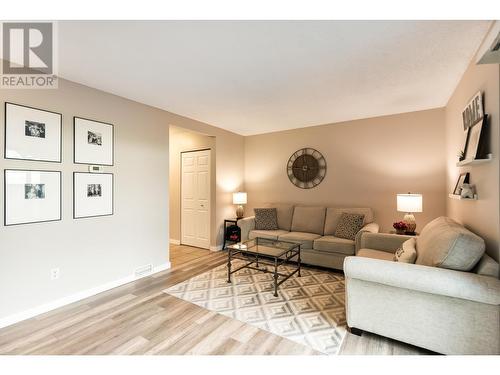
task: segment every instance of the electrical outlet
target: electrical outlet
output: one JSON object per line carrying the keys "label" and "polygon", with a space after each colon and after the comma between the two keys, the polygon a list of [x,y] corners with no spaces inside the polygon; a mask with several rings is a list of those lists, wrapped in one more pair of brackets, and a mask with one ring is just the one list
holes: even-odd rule
{"label": "electrical outlet", "polygon": [[52,268],[50,272],[50,276],[51,280],[55,280],[59,278],[60,274],[60,269],[58,268]]}

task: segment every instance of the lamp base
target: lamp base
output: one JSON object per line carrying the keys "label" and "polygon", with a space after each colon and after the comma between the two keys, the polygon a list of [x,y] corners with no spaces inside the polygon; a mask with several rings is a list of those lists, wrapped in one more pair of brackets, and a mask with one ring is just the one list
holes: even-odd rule
{"label": "lamp base", "polygon": [[414,216],[412,213],[408,213],[404,215],[403,221],[406,225],[406,229],[405,233],[408,234],[415,234],[416,226],[416,221]]}
{"label": "lamp base", "polygon": [[236,210],[236,215],[237,219],[239,219],[243,218],[244,213],[244,209],[242,205],[239,205]]}

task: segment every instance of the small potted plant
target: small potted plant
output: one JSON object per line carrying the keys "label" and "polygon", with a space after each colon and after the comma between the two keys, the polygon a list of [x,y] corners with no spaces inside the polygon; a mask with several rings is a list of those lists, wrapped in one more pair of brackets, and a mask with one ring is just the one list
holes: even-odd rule
{"label": "small potted plant", "polygon": [[397,222],[393,223],[393,227],[396,231],[397,234],[405,234],[406,229],[407,231],[407,225],[402,221]]}
{"label": "small potted plant", "polygon": [[459,162],[465,160],[465,152],[462,150],[460,150],[457,156],[458,156],[459,160]]}

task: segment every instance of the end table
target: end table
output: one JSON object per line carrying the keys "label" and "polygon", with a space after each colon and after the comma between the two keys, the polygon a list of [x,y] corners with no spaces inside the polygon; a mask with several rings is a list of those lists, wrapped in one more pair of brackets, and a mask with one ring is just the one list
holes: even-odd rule
{"label": "end table", "polygon": [[[224,222],[224,235],[222,251],[226,249],[226,242],[235,243],[240,242],[241,240],[241,236],[242,235],[238,236],[237,240],[233,240],[229,238],[228,237],[227,228],[228,230],[229,226],[236,225],[237,225],[237,221],[240,220],[236,218],[233,218],[229,219],[225,219]],[[229,223],[230,225],[228,226]]]}

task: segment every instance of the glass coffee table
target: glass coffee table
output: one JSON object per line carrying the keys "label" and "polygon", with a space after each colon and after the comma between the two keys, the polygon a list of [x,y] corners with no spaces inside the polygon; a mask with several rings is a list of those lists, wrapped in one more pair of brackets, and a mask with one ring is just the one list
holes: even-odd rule
{"label": "glass coffee table", "polygon": [[[274,282],[274,296],[278,297],[278,286],[287,280],[297,272],[300,278],[301,260],[301,244],[258,237],[256,238],[228,246],[228,260],[227,264],[228,274],[228,283],[231,283],[231,275],[240,270],[246,268],[273,274]],[[292,272],[288,273],[279,272],[278,268],[294,259],[295,258],[296,263],[290,263],[296,267]],[[232,269],[232,260],[237,259],[247,262],[235,269]]]}

